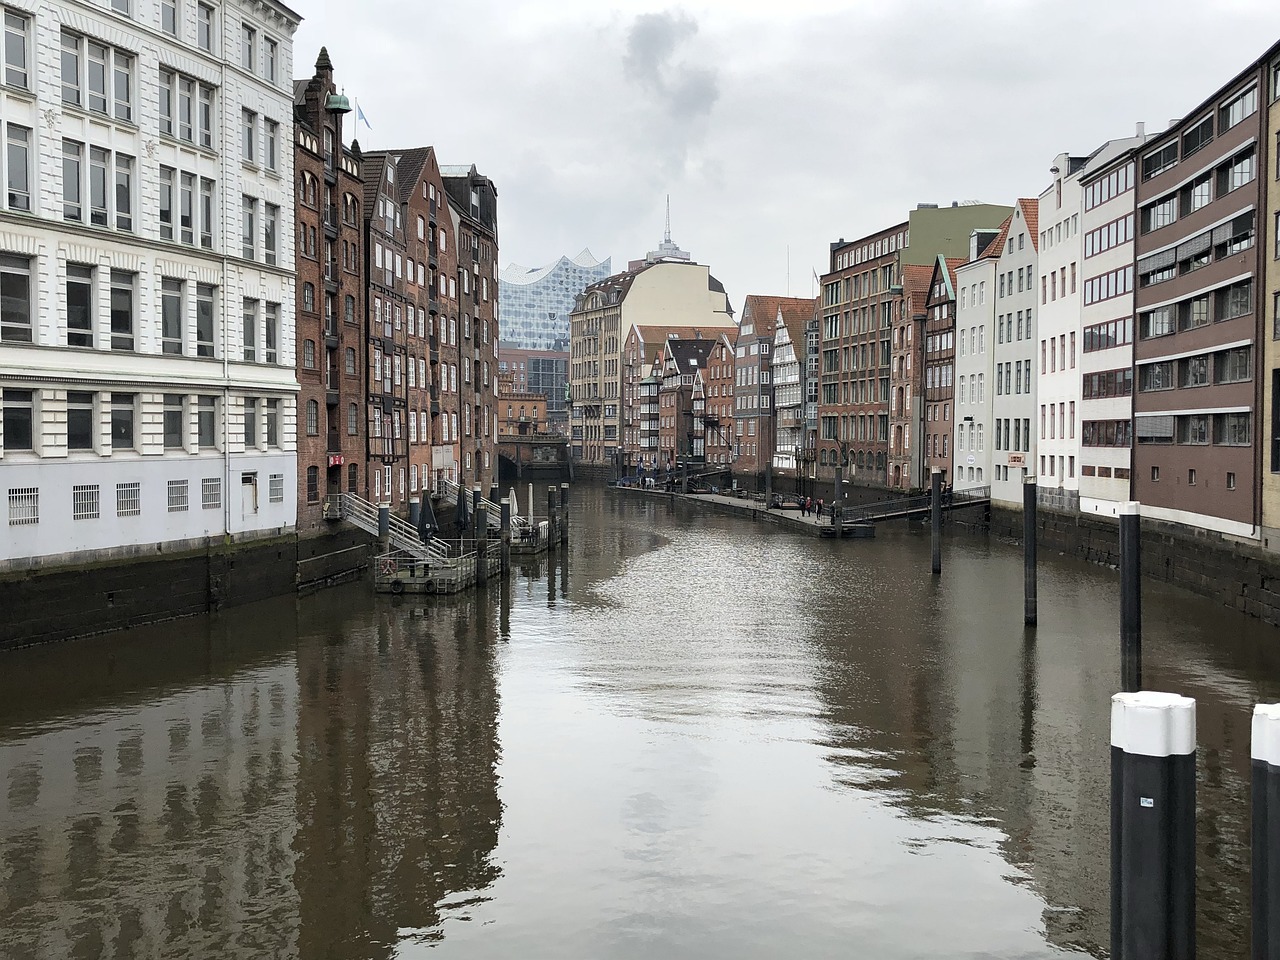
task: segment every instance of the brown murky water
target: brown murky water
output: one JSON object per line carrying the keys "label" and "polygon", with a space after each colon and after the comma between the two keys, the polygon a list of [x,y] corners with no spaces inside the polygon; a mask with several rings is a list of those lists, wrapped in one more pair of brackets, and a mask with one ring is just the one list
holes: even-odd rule
{"label": "brown murky water", "polygon": [[[486,595],[416,603],[374,598],[366,584],[100,639],[0,656],[0,957],[417,957],[694,958],[1103,956],[1108,939],[1108,697],[1119,687],[1115,574],[1053,557],[1041,558],[1040,629],[1031,637],[1022,628],[1020,551],[964,536],[947,542],[941,582],[928,576],[928,534],[886,528],[875,542],[832,544],[581,488],[567,565],[527,564]],[[1277,632],[1197,599],[1150,586],[1145,611],[1148,685],[1199,699],[1199,916],[1201,957],[1247,957],[1249,711],[1255,701],[1280,697]]]}

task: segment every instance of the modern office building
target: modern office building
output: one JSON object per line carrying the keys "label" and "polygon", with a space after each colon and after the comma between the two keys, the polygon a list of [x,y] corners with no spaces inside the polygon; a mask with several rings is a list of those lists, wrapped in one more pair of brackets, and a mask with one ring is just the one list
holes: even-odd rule
{"label": "modern office building", "polygon": [[1259,176],[1274,137],[1258,104],[1272,90],[1269,69],[1274,47],[1163,132],[1149,140],[1140,153],[1137,171],[1136,267],[1119,268],[1107,288],[1136,284],[1136,310],[1133,494],[1147,516],[1250,539],[1260,538],[1262,470],[1261,430],[1263,328],[1264,249],[1258,242],[1260,212],[1266,209],[1268,177]]}
{"label": "modern office building", "polygon": [[5,527],[0,566],[113,557],[269,535],[293,528],[296,518],[294,235],[286,226],[294,208],[292,41],[300,17],[282,3],[229,0],[218,5],[54,2],[6,7],[4,70],[0,114],[5,142],[0,218],[0,466]]}
{"label": "modern office building", "polygon": [[499,292],[505,341],[515,348],[539,351],[556,351],[564,348],[555,345],[560,341],[568,342],[570,332],[569,316],[573,308],[575,297],[591,284],[608,277],[611,272],[611,257],[598,262],[587,248],[573,258],[563,256],[553,263],[535,268],[527,268],[513,263],[499,273]]}

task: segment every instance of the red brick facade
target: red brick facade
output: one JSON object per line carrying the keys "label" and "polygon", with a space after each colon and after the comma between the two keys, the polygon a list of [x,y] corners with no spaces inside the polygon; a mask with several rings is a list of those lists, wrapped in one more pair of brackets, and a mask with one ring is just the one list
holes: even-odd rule
{"label": "red brick facade", "polygon": [[323,498],[348,491],[367,495],[365,463],[366,429],[363,378],[367,358],[362,327],[365,305],[361,205],[363,188],[358,154],[343,145],[344,100],[338,99],[329,54],[322,48],[312,80],[296,83],[295,109],[296,245],[296,299],[297,375],[301,387],[298,399],[298,531],[303,536],[321,533],[328,526],[322,515]]}

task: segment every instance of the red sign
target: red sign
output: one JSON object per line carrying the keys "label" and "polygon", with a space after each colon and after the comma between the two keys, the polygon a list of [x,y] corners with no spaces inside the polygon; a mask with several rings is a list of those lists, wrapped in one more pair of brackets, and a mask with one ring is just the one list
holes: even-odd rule
{"label": "red sign", "polygon": [[330,468],[344,465],[344,456],[340,454],[328,455],[328,465]]}

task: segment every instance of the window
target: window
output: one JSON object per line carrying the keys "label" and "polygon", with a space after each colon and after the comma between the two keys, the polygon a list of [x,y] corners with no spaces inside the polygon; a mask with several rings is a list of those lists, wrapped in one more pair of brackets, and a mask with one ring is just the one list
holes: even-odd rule
{"label": "window", "polygon": [[304,310],[308,312],[315,312],[315,286],[309,282],[305,282],[303,289],[303,302]]}
{"label": "window", "polygon": [[161,0],[160,4],[161,16],[161,28],[164,32],[173,36],[177,36],[177,11],[176,0]]}
{"label": "window", "polygon": [[1185,217],[1207,205],[1212,201],[1212,173],[1206,173],[1183,187],[1179,193],[1180,216]]}
{"label": "window", "polygon": [[111,270],[111,283],[110,297],[111,313],[110,319],[111,331],[111,350],[130,351],[134,349],[134,298],[135,274],[118,270]]}
{"label": "window", "polygon": [[241,51],[241,65],[250,72],[254,72],[256,68],[256,54],[257,34],[255,29],[247,24],[242,24]]}
{"label": "window", "polygon": [[1140,315],[1139,334],[1142,339],[1147,339],[1175,333],[1174,307],[1164,306]]}
{"label": "window", "polygon": [[132,121],[133,56],[64,30],[61,35],[61,78],[62,98],[65,103],[128,122]]}
{"label": "window", "polygon": [[1250,415],[1246,413],[1227,413],[1223,414],[1214,414],[1214,444],[1232,446],[1249,446],[1251,442]]}
{"label": "window", "polygon": [[306,408],[306,431],[308,436],[317,436],[319,423],[319,406],[316,400],[312,399],[307,401]]}
{"label": "window", "polygon": [[1142,219],[1141,226],[1142,232],[1145,234],[1169,225],[1175,222],[1177,215],[1177,194],[1171,194],[1142,208],[1141,215]]}
{"label": "window", "polygon": [[73,520],[99,519],[100,514],[100,487],[95,484],[77,484],[72,487]]}
{"label": "window", "polygon": [[1214,383],[1234,383],[1250,381],[1253,377],[1252,364],[1252,347],[1247,346],[1214,353]]}
{"label": "window", "polygon": [[279,448],[280,402],[277,398],[265,401],[265,435],[267,447],[274,448]]}
{"label": "window", "polygon": [[[1231,319],[1249,314],[1253,311],[1253,284],[1252,279],[1247,279],[1214,292],[1215,306],[1215,320],[1221,320]],[[1207,298],[1205,298],[1205,309],[1207,314]]]}
{"label": "window", "polygon": [[358,434],[359,410],[358,406],[355,402],[351,402],[348,407],[347,414],[347,431],[348,435],[354,436]]}
{"label": "window", "polygon": [[1189,445],[1207,445],[1209,441],[1209,415],[1203,414],[1182,416],[1177,417],[1176,430],[1177,443]]}
{"label": "window", "polygon": [[30,211],[31,205],[30,176],[30,154],[32,133],[30,129],[9,123],[6,127],[4,162],[5,166],[6,202],[7,208],[12,211]]}
{"label": "window", "polygon": [[185,478],[180,480],[168,480],[167,485],[167,506],[168,512],[186,512],[188,508],[188,482]]}
{"label": "window", "polygon": [[345,309],[344,318],[347,323],[355,323],[355,299],[353,295],[348,294],[345,298]]}
{"label": "window", "polygon": [[30,22],[28,17],[4,9],[4,69],[3,82],[9,85],[24,88],[29,88],[27,42]]}
{"label": "window", "polygon": [[1182,135],[1182,159],[1186,159],[1212,141],[1214,132],[1214,119],[1212,114]]}
{"label": "window", "polygon": [[83,149],[81,144],[70,140],[63,140],[63,215],[65,220],[83,221],[82,194],[82,169]]}
{"label": "window", "polygon": [[20,390],[5,388],[2,395],[3,411],[3,444],[6,452],[23,451],[32,451],[34,435],[34,415],[33,392],[29,390]]}
{"label": "window", "polygon": [[314,503],[319,501],[318,467],[313,465],[308,467],[306,473],[306,495],[308,503]]}
{"label": "window", "polygon": [[211,510],[221,509],[222,503],[222,477],[201,478],[202,509]]}
{"label": "window", "polygon": [[244,401],[244,412],[243,416],[244,426],[244,444],[246,449],[252,449],[257,446],[258,402],[256,398],[246,397]]}
{"label": "window", "polygon": [[141,508],[140,482],[118,483],[116,487],[116,514],[121,517],[141,515]]}
{"label": "window", "polygon": [[1256,153],[1255,148],[1251,146],[1234,157],[1226,164],[1218,168],[1217,174],[1218,180],[1217,186],[1219,196],[1226,194],[1253,181],[1256,176]]}
{"label": "window", "polygon": [[161,337],[162,341],[162,352],[166,354],[182,355],[183,351],[183,339],[182,281],[173,279],[162,279],[161,311],[162,321]]}
{"label": "window", "polygon": [[278,44],[273,40],[269,38],[264,38],[264,75],[267,80],[273,83],[277,82],[278,66]]}
{"label": "window", "polygon": [[196,284],[196,353],[198,357],[211,358],[215,357],[214,322],[214,286],[207,284]]}
{"label": "window", "polygon": [[243,356],[244,362],[257,362],[257,319],[258,301],[251,299],[244,299],[243,304],[242,318],[243,316],[242,331]]}
{"label": "window", "polygon": [[303,366],[307,369],[315,369],[316,365],[316,354],[315,341],[308,339],[303,342]]}
{"label": "window", "polygon": [[277,262],[277,255],[278,249],[277,245],[279,214],[279,207],[271,204],[264,204],[264,262],[274,266]]}
{"label": "window", "polygon": [[1205,354],[1181,359],[1179,363],[1180,375],[1180,387],[1194,387],[1207,385],[1209,381],[1209,356]]}
{"label": "window", "polygon": [[246,109],[242,109],[242,161],[252,164],[256,162],[256,141],[257,113]]}
{"label": "window", "polygon": [[216,399],[212,397],[200,397],[197,406],[197,437],[199,448],[216,448]]}
{"label": "window", "polygon": [[160,133],[208,148],[213,148],[214,107],[213,102],[214,92],[212,87],[163,67],[159,72],[159,85]]}
{"label": "window", "polygon": [[276,503],[283,502],[284,496],[284,479],[282,474],[271,474],[269,477],[269,502]]}
{"label": "window", "polygon": [[273,171],[278,171],[279,133],[279,124],[274,120],[264,120],[264,164],[267,169]]}
{"label": "window", "polygon": [[242,196],[242,255],[245,259],[254,260],[256,249],[256,211],[257,203],[256,199],[249,196]]}
{"label": "window", "polygon": [[165,449],[170,450],[184,449],[184,405],[182,396],[166,394],[164,398],[163,415],[163,436]]}
{"label": "window", "polygon": [[280,363],[278,348],[280,339],[279,304],[267,303],[265,310],[264,332],[265,336],[265,346],[264,359],[266,363]]}
{"label": "window", "polygon": [[1177,305],[1179,329],[1184,330],[1191,329],[1209,324],[1209,300],[1207,296],[1194,298]]}
{"label": "window", "polygon": [[1174,389],[1174,363],[1169,361],[1146,364],[1139,368],[1139,390],[1144,392]]}
{"label": "window", "polygon": [[136,398],[133,394],[113,393],[111,397],[111,442],[112,452],[131,450],[135,449]]}
{"label": "window", "polygon": [[197,44],[199,48],[209,53],[213,53],[214,37],[214,11],[212,7],[201,2],[197,8]]}
{"label": "window", "polygon": [[344,358],[344,366],[345,374],[353,377],[356,373],[356,358],[354,348],[349,347],[345,349]]}
{"label": "window", "polygon": [[1225,132],[1256,112],[1258,104],[1258,92],[1255,85],[1219,108],[1219,133]]}
{"label": "window", "polygon": [[33,334],[30,261],[24,258],[9,256],[0,254],[0,342],[33,343]]}

